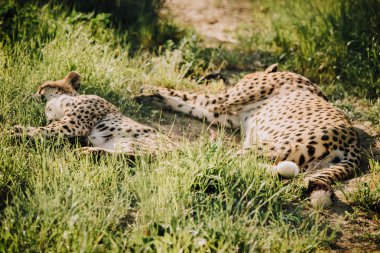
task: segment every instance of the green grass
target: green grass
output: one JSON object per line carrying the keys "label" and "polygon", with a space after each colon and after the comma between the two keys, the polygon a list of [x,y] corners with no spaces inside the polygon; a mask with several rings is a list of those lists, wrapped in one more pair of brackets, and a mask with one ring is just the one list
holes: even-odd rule
{"label": "green grass", "polygon": [[184,144],[183,150],[159,158],[150,164],[144,159],[138,161],[136,166],[128,166],[127,160],[108,157],[98,161],[87,157],[78,158],[74,154],[71,147],[61,142],[39,142],[33,145],[12,146],[7,139],[2,143],[3,165],[2,175],[9,198],[1,215],[1,243],[3,251],[64,251],[147,250],[152,250],[176,252],[181,249],[206,251],[211,250],[275,250],[310,251],[330,240],[332,236],[317,216],[305,216],[300,214],[300,207],[291,204],[299,195],[294,184],[284,186],[282,182],[269,176],[263,171],[255,167],[256,161],[248,159],[241,161],[233,156],[226,156],[221,143],[210,143],[204,139],[200,139],[196,148],[189,144]]}
{"label": "green grass", "polygon": [[[197,37],[189,34],[176,44],[179,29],[149,23],[150,29],[138,22],[131,27],[122,27],[109,15],[97,10],[91,14],[56,5],[15,5],[12,0],[0,4],[0,130],[0,241],[0,252],[34,252],[38,251],[59,252],[152,251],[167,252],[251,251],[284,252],[312,252],[333,242],[335,235],[334,228],[327,224],[323,216],[308,208],[299,183],[295,180],[287,184],[257,167],[257,157],[238,157],[232,152],[238,148],[225,139],[222,130],[217,140],[211,140],[204,134],[193,140],[182,140],[179,150],[166,154],[162,153],[154,160],[144,156],[132,164],[124,157],[105,156],[100,159],[77,155],[74,150],[79,146],[64,140],[23,140],[18,142],[7,136],[7,130],[15,124],[37,126],[44,125],[43,106],[29,98],[43,80],[63,78],[71,69],[80,72],[83,77],[81,93],[100,95],[120,108],[124,114],[136,120],[155,121],[156,117],[147,114],[131,98],[144,83],[183,89],[203,89],[194,81],[207,73],[227,68],[241,69],[252,59],[261,60],[253,66],[259,68],[285,53],[277,46],[263,44],[259,53],[251,44],[264,42],[256,37],[243,44],[239,50],[229,51],[222,47],[215,49],[205,48]],[[297,66],[302,59],[287,60],[286,54],[284,66]],[[164,38],[169,32],[174,40],[152,38]],[[218,84],[211,84],[208,89],[219,89]],[[312,70],[314,62],[304,72]],[[378,119],[375,110],[372,118]],[[136,43],[143,46],[136,49]]]}
{"label": "green grass", "polygon": [[366,121],[371,123],[371,126],[378,131],[380,130],[379,123],[380,125],[380,100],[375,101],[371,101],[363,99],[359,99],[354,97],[350,97],[345,99],[341,100],[334,101],[334,105],[340,109],[343,110],[346,115],[352,120]]}
{"label": "green grass", "polygon": [[380,211],[380,164],[374,160],[370,160],[370,170],[371,174],[369,179],[364,182],[360,182],[357,187],[353,192],[347,194],[350,202],[362,210],[377,213]]}
{"label": "green grass", "polygon": [[[0,47],[0,105],[1,109],[0,124],[2,137],[0,141],[0,191],[2,197],[0,203],[0,252],[49,251],[60,252],[149,251],[171,252],[186,251],[295,251],[309,252],[330,242],[335,235],[316,213],[305,211],[301,190],[296,181],[286,185],[259,168],[255,157],[241,159],[228,150],[237,148],[226,145],[222,137],[213,142],[203,135],[191,142],[184,140],[180,150],[167,154],[161,154],[152,161],[143,157],[131,165],[126,158],[109,156],[98,159],[77,155],[74,151],[78,144],[71,144],[65,140],[22,140],[18,142],[7,136],[7,129],[16,124],[38,126],[45,124],[42,105],[30,99],[38,84],[45,80],[62,78],[70,69],[82,73],[83,79],[81,92],[100,95],[115,104],[127,115],[135,119],[145,119],[139,107],[131,99],[142,84],[152,84],[180,88],[196,88],[196,84],[186,77],[189,72],[189,65],[184,64],[185,53],[177,49],[163,50],[159,56],[142,50],[132,57],[120,42],[120,33],[109,26],[106,16],[67,12],[61,7],[44,6],[37,14],[33,12],[33,23],[19,15],[18,31],[27,31],[26,26],[32,26],[32,32],[16,39],[5,38]],[[27,16],[33,5],[18,10]],[[204,66],[202,61],[191,66]]]}
{"label": "green grass", "polygon": [[[356,211],[354,214],[354,218],[358,216],[363,216],[363,212],[367,219],[373,220],[374,222],[378,222],[379,218],[380,206],[380,163],[374,160],[370,160],[370,173],[367,178],[367,180],[363,180],[358,183],[353,191],[347,192],[346,195],[347,198]],[[380,243],[380,229],[377,225],[374,230],[361,236],[366,237],[366,241],[372,241],[376,243]]]}

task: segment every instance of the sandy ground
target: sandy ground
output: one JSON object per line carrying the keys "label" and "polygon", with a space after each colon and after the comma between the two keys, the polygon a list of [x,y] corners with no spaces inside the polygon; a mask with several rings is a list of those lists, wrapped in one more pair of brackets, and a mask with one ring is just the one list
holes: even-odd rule
{"label": "sandy ground", "polygon": [[248,25],[253,26],[254,22],[249,1],[243,0],[167,0],[166,5],[165,12],[170,14],[176,22],[188,28],[194,29],[199,34],[210,44],[225,43],[238,43],[233,37],[236,30],[243,25]]}
{"label": "sandy ground", "polygon": [[[204,38],[208,46],[223,44],[223,45],[234,44],[238,43],[233,36],[238,28],[244,26],[254,26],[255,24],[251,5],[249,0],[167,0],[164,8],[163,13],[172,16],[175,22],[185,27],[193,29]],[[357,214],[353,220],[353,210],[347,200],[344,193],[354,190],[358,181],[368,181],[370,176],[368,173],[364,175],[344,182],[341,188],[335,191],[337,199],[334,204],[331,210],[325,212],[326,218],[328,218],[333,226],[337,226],[340,231],[337,239],[334,245],[324,250],[336,252],[370,252],[380,250],[380,245],[367,239],[365,235],[374,231],[380,225],[380,221],[372,220],[364,214]],[[193,119],[171,113],[164,113],[161,118],[160,127],[164,132],[171,132],[173,137],[178,137],[186,135],[190,139],[198,136],[205,131],[215,133],[215,128],[207,129],[207,125]],[[364,154],[371,154],[376,160],[380,160],[380,132],[375,130],[370,124],[358,121],[353,124],[360,136]],[[364,170],[368,167],[368,162],[367,155],[364,155],[362,166]]]}

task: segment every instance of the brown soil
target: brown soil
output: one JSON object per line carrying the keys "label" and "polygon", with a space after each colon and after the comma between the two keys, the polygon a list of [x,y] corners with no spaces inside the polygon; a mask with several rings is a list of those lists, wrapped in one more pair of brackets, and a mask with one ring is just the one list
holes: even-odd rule
{"label": "brown soil", "polygon": [[[254,20],[252,8],[250,0],[166,0],[166,6],[163,12],[172,16],[175,22],[183,26],[192,28],[205,39],[206,43],[210,45],[237,43],[233,36],[238,28],[245,25],[254,26]],[[367,235],[375,232],[380,223],[363,214],[355,212],[346,199],[345,194],[355,189],[357,182],[364,181],[368,181],[370,174],[363,174],[365,175],[344,182],[340,188],[335,191],[337,199],[334,203],[333,207],[325,214],[333,226],[338,228],[338,237],[334,245],[327,249],[320,249],[320,251],[347,252],[370,252],[378,250],[380,253],[380,245],[368,239]],[[176,115],[173,113],[164,113],[161,117],[161,122],[155,126],[160,128],[165,132],[170,132],[173,137],[177,137],[186,136],[191,139],[197,137],[204,131],[214,134],[216,128],[209,128],[201,122],[181,115]],[[380,159],[380,131],[376,129],[366,122],[355,121],[353,124],[360,136],[362,146],[364,155],[362,163],[362,170],[366,171],[368,167],[368,156],[374,157],[378,162]]]}
{"label": "brown soil", "polygon": [[234,37],[234,34],[239,27],[243,25],[248,25],[252,26],[254,22],[250,2],[246,0],[192,0],[167,0],[164,12],[167,13],[173,17],[175,21],[183,26],[193,29],[205,39],[208,44],[229,43],[237,43]]}

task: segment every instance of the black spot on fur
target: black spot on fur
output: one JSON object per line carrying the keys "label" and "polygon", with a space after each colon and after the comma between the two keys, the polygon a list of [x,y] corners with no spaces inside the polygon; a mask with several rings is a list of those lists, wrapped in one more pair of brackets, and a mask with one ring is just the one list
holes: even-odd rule
{"label": "black spot on fur", "polygon": [[109,135],[105,135],[102,137],[106,139],[106,141],[107,141],[113,137],[113,134],[107,134]]}
{"label": "black spot on fur", "polygon": [[329,138],[329,136],[327,135],[323,135],[321,139],[325,141],[327,141]]}
{"label": "black spot on fur", "polygon": [[286,153],[284,155],[283,161],[285,161],[287,159],[291,152],[291,149],[288,149]]}
{"label": "black spot on fur", "polygon": [[313,156],[315,152],[315,148],[313,146],[309,145],[307,145],[308,152],[309,156]]}
{"label": "black spot on fur", "polygon": [[105,125],[106,124],[102,123],[96,126],[98,127],[95,128],[99,129],[104,127]]}
{"label": "black spot on fur", "polygon": [[338,157],[336,157],[330,162],[335,164],[341,162],[341,159]]}
{"label": "black spot on fur", "polygon": [[303,154],[301,154],[300,157],[299,161],[299,165],[302,166],[305,162],[305,158]]}
{"label": "black spot on fur", "polygon": [[97,130],[101,131],[104,131],[108,129],[108,126],[104,126],[103,128]]}
{"label": "black spot on fur", "polygon": [[71,132],[71,130],[67,125],[63,125],[62,127],[69,132]]}
{"label": "black spot on fur", "polygon": [[318,158],[321,160],[326,158],[330,153],[329,152],[325,152]]}

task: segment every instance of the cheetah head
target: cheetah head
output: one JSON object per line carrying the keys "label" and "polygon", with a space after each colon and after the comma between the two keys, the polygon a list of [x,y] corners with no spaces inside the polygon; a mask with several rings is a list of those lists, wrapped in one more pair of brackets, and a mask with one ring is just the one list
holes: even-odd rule
{"label": "cheetah head", "polygon": [[55,97],[65,94],[66,95],[74,96],[78,95],[77,90],[79,89],[80,85],[80,75],[76,72],[70,72],[65,78],[61,80],[51,81],[46,81],[39,86],[37,91],[34,95],[35,98],[44,99],[48,100]]}

